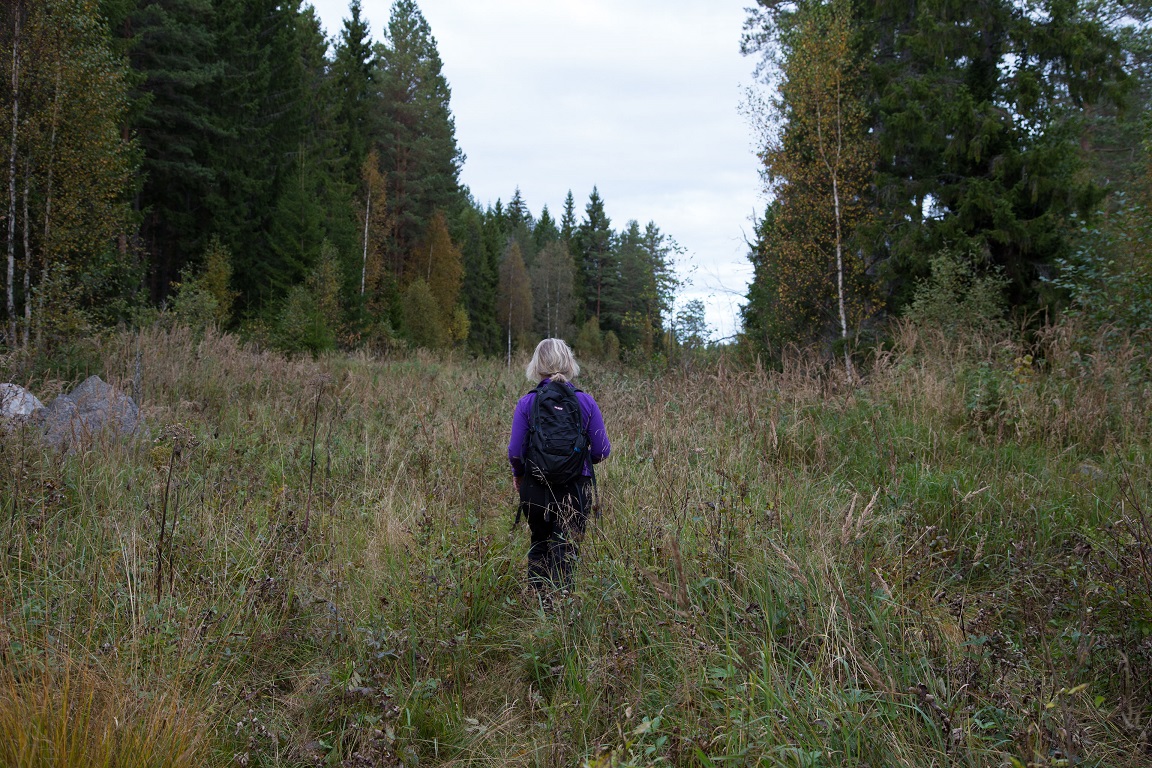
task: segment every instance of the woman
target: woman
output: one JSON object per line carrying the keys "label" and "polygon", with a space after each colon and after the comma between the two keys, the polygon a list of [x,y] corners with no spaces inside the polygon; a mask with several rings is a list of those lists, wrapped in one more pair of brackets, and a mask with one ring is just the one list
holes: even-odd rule
{"label": "woman", "polygon": [[[508,454],[515,485],[520,497],[520,512],[526,515],[531,532],[531,544],[528,555],[530,581],[539,590],[549,585],[565,588],[570,585],[572,571],[591,506],[589,486],[593,473],[592,465],[605,459],[610,454],[610,445],[600,411],[593,397],[576,389],[572,383],[580,370],[570,347],[562,339],[548,338],[539,343],[526,369],[526,377],[538,387],[520,399],[514,411]],[[579,407],[584,446],[575,448],[584,454],[583,467],[577,467],[574,479],[561,483],[548,481],[535,466],[531,472],[527,464],[527,443],[537,424],[533,424],[533,408],[538,396],[551,398],[571,395],[545,387],[551,382],[563,385],[574,395]]]}

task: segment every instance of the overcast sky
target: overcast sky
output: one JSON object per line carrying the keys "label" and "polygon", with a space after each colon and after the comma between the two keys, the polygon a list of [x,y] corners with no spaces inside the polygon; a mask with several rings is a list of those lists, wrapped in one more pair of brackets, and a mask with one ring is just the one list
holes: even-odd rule
{"label": "overcast sky", "polygon": [[[738,111],[755,62],[739,55],[744,0],[416,0],[432,30],[450,87],[457,141],[466,156],[461,178],[481,204],[508,201],[517,186],[535,217],[545,204],[558,220],[569,188],[575,197],[578,219],[595,184],[617,232],[630,220],[653,221],[685,249],[680,272],[692,281],[680,302],[693,298],[705,299],[708,320],[720,338],[735,332],[738,308],[751,273],[745,240],[753,235],[752,217],[764,208],[751,125]],[[338,35],[347,12],[347,0],[313,0],[330,38]],[[361,0],[375,42],[383,39],[392,0]]]}

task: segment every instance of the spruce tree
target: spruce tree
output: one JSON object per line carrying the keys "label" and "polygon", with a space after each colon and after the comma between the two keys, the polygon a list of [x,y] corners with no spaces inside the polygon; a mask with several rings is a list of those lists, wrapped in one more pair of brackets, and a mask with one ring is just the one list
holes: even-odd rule
{"label": "spruce tree", "polygon": [[498,354],[500,347],[500,332],[496,309],[498,282],[499,248],[498,243],[490,243],[486,235],[484,215],[471,205],[461,215],[463,233],[459,240],[464,264],[464,277],[462,296],[470,327],[469,346],[475,351],[487,354]]}
{"label": "spruce tree", "polygon": [[348,183],[356,185],[375,132],[373,123],[375,91],[375,65],[368,23],[361,17],[361,0],[352,0],[349,6],[349,17],[344,19],[342,28],[335,45],[331,67],[334,97],[335,124],[344,161],[343,175]]}
{"label": "spruce tree", "polygon": [[210,104],[212,92],[221,85],[225,69],[217,57],[214,5],[211,0],[162,0],[139,3],[117,20],[112,30],[126,39],[129,62],[134,72],[129,130],[136,135],[141,152],[141,167],[134,207],[143,213],[139,234],[150,263],[149,284],[152,300],[162,299],[185,266],[205,250],[214,225],[209,200],[218,176],[211,161],[213,145],[229,140]]}
{"label": "spruce tree", "polygon": [[1126,77],[1118,44],[1082,3],[1034,2],[1023,11],[1011,0],[935,0],[912,16],[902,3],[887,1],[858,6],[870,63],[868,75],[874,89],[872,133],[878,137],[880,165],[875,179],[879,203],[873,244],[888,258],[886,269],[898,307],[908,301],[916,280],[926,276],[931,255],[947,245],[982,254],[1011,280],[1011,302],[1026,305],[1038,300],[1038,276],[1067,249],[1071,215],[1088,215],[1103,193],[1083,171],[1075,124],[1083,106],[1119,95]]}
{"label": "spruce tree", "polygon": [[[899,0],[850,5],[856,35],[852,42],[861,59],[868,133],[877,143],[877,167],[870,180],[874,193],[871,223],[858,233],[857,244],[879,267],[892,309],[907,303],[918,280],[926,278],[931,257],[947,246],[974,253],[1009,277],[1014,304],[1033,304],[1041,299],[1039,278],[1069,247],[1072,217],[1087,215],[1103,194],[1084,167],[1080,124],[1092,105],[1120,102],[1128,86],[1121,47],[1098,13],[1099,4],[1038,0],[1034,2],[933,0],[912,5]],[[744,51],[763,53],[766,70],[780,74],[775,63],[791,61],[787,35],[803,13],[837,4],[818,0],[789,5],[761,0],[745,28]],[[791,225],[773,216],[772,233]]]}
{"label": "spruce tree", "polygon": [[[216,172],[210,201],[214,228],[235,255],[237,284],[242,308],[253,308],[280,298],[288,285],[310,270],[309,259],[273,251],[269,238],[280,192],[293,175],[299,184],[299,165],[283,160],[299,156],[300,121],[303,102],[301,88],[303,77],[295,43],[296,0],[285,4],[269,0],[216,0],[217,56],[225,70],[219,87],[213,90],[210,105],[228,139],[214,143],[208,156]],[[291,215],[290,209],[280,209],[281,216]]]}
{"label": "spruce tree", "polygon": [[541,214],[533,230],[533,239],[537,251],[541,250],[548,245],[561,239],[561,234],[546,205],[542,209]]}
{"label": "spruce tree", "polygon": [[574,249],[575,245],[574,238],[576,233],[577,221],[575,213],[575,205],[572,192],[569,189],[564,202],[564,207],[560,223],[560,237],[570,249]]}
{"label": "spruce tree", "polygon": [[376,46],[378,65],[375,75],[380,87],[378,123],[382,169],[388,182],[392,232],[390,247],[402,260],[408,256],[427,227],[434,210],[441,210],[453,218],[464,203],[458,180],[463,157],[456,144],[454,121],[450,109],[450,88],[442,73],[442,64],[430,28],[414,0],[397,0],[391,11],[385,42]]}
{"label": "spruce tree", "polygon": [[584,217],[575,235],[576,247],[575,251],[582,280],[584,312],[587,317],[598,317],[602,330],[618,330],[618,326],[607,322],[608,318],[600,316],[604,308],[605,292],[611,293],[615,283],[614,233],[610,227],[611,223],[605,212],[602,198],[595,186],[589,197]]}
{"label": "spruce tree", "polygon": [[534,223],[532,216],[521,194],[519,186],[517,186],[511,199],[507,207],[507,213],[510,228],[514,231],[524,226],[531,229]]}

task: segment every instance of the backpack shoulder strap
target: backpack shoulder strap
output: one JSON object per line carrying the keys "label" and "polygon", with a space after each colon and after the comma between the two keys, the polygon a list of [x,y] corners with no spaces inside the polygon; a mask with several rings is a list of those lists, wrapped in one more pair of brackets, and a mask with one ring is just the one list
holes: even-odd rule
{"label": "backpack shoulder strap", "polygon": [[[590,482],[592,489],[592,511],[598,519],[600,516],[600,510],[598,488],[595,465],[591,460],[590,454],[587,460],[590,473]],[[581,422],[585,444],[589,450],[591,447],[590,426],[591,422],[591,413],[589,412],[587,420],[584,419],[582,414]],[[574,398],[577,393],[581,393],[584,391],[573,385],[572,388]],[[578,403],[580,398],[576,398]]]}

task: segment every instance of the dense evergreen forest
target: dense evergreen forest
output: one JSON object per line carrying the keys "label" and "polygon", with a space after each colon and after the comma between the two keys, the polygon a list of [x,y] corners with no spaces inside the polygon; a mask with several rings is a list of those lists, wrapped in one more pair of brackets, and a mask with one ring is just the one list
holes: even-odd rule
{"label": "dense evergreen forest", "polygon": [[[673,317],[678,244],[653,222],[613,229],[605,201],[594,187],[581,210],[570,191],[562,211],[532,211],[516,187],[506,203],[479,205],[459,179],[463,162],[435,38],[414,0],[396,0],[381,40],[373,40],[357,0],[334,37],[327,37],[313,8],[296,0],[16,0],[0,11],[5,257],[4,345],[36,350],[118,324],[215,324],[284,351],[415,346],[504,354],[546,333],[572,338],[586,355],[646,359],[707,337],[699,301]],[[750,12],[740,43],[765,87],[752,91],[747,107],[762,141],[759,155],[769,198],[749,253],[755,272],[742,313],[742,348],[772,361],[790,346],[818,349],[849,368],[885,337],[886,320],[911,313],[935,323],[1024,324],[1072,308],[1105,322],[1140,327],[1152,306],[1148,275],[1150,12],[1147,0],[1006,0],[854,3],[849,0],[760,1]]]}
{"label": "dense evergreen forest", "polygon": [[[431,29],[413,0],[396,0],[381,41],[372,40],[358,0],[353,0],[341,30],[329,40],[309,5],[268,0],[20,0],[2,9],[6,262],[5,345],[42,347],[98,328],[162,317],[192,325],[213,323],[286,350],[415,345],[432,348],[460,346],[492,355],[546,333],[575,338],[592,354],[643,353],[662,348],[676,281],[671,260],[680,248],[654,223],[628,222],[617,232],[595,187],[581,213],[570,192],[559,217],[545,207],[535,215],[516,188],[508,202],[482,208],[459,181],[464,155],[456,141],[449,90]],[[695,304],[685,320],[698,328],[701,309]]]}
{"label": "dense evergreen forest", "polygon": [[995,325],[1014,319],[1024,327],[1067,308],[1132,331],[1147,326],[1151,309],[1149,252],[1152,242],[1149,96],[1152,10],[1147,0],[923,1],[802,0],[792,3],[760,0],[746,22],[742,51],[757,58],[767,92],[752,100],[752,113],[763,127],[762,171],[773,198],[759,223],[751,258],[756,273],[743,310],[745,338],[756,351],[776,359],[789,344],[843,350],[850,370],[851,352],[873,344],[885,318],[910,314],[936,325]]}

